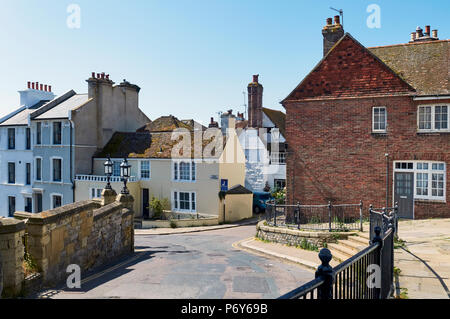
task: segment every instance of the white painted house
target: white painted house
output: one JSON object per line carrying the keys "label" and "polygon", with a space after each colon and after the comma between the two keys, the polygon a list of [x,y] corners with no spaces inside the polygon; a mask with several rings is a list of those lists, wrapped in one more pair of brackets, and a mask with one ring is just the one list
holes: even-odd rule
{"label": "white painted house", "polygon": [[20,106],[15,111],[0,119],[0,216],[12,216],[16,210],[31,212],[35,211],[32,198],[33,194],[32,188],[34,167],[33,152],[32,134],[30,126],[29,114],[37,110],[47,102],[55,97],[51,90],[51,86],[28,82],[28,89],[19,92],[20,96]]}

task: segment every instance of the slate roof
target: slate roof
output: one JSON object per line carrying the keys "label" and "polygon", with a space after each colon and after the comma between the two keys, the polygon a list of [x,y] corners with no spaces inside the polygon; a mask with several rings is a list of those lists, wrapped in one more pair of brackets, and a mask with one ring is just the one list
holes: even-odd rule
{"label": "slate roof", "polygon": [[28,125],[28,115],[48,102],[48,100],[43,100],[28,108],[23,108],[23,110],[19,111],[20,109],[16,110],[17,113],[14,115],[1,122],[0,126],[19,126]]}
{"label": "slate roof", "polygon": [[446,95],[450,94],[450,40],[440,40],[438,41],[420,42],[387,46],[367,48],[373,53],[396,73],[416,89],[418,95]]}
{"label": "slate roof", "polygon": [[240,194],[253,194],[252,191],[249,190],[240,184],[239,184],[232,187],[227,191],[226,192],[227,195]]}
{"label": "slate roof", "polygon": [[281,111],[265,108],[263,108],[263,111],[269,118],[280,131],[280,133],[284,136],[286,136],[285,131],[286,114]]}
{"label": "slate roof", "polygon": [[37,120],[50,119],[63,119],[68,118],[70,111],[88,102],[89,98],[88,99],[88,94],[75,94],[62,102],[56,105],[45,112],[33,118],[33,119]]}

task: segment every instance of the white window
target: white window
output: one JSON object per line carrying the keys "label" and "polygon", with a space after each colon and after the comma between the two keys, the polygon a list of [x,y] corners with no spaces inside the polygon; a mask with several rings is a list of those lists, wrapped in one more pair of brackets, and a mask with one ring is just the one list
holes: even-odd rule
{"label": "white window", "polygon": [[395,162],[395,171],[408,171],[414,173],[414,199],[420,199],[436,200],[445,201],[446,199],[446,164],[442,162],[430,162],[417,161],[413,162]]}
{"label": "white window", "polygon": [[419,106],[418,113],[418,130],[427,132],[428,131],[437,131],[435,132],[444,131],[449,131],[450,124],[449,121],[449,107],[446,105],[432,105],[428,106]]}
{"label": "white window", "polygon": [[174,191],[173,194],[173,204],[174,210],[178,211],[195,212],[196,210],[196,193],[194,192]]}
{"label": "white window", "polygon": [[375,132],[386,132],[387,123],[387,119],[386,108],[384,107],[374,107],[373,110],[373,119],[372,124],[373,122],[372,131]]}
{"label": "white window", "polygon": [[62,206],[62,195],[60,194],[51,194],[51,204],[52,209],[57,208]]}
{"label": "white window", "polygon": [[90,198],[92,199],[101,198],[102,190],[101,188],[91,188],[90,191]]}
{"label": "white window", "polygon": [[187,162],[181,161],[179,162],[174,162],[173,165],[173,179],[176,181],[196,181],[196,166],[195,162]]}
{"label": "white window", "polygon": [[140,164],[140,173],[141,179],[149,179],[150,177],[150,161],[146,160],[147,161],[141,161]]}

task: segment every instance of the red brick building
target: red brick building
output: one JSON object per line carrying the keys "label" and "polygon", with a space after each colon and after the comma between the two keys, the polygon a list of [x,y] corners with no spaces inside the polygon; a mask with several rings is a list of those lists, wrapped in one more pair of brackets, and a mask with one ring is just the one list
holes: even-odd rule
{"label": "red brick building", "polygon": [[[420,29],[413,33],[409,43],[375,48],[366,48],[349,34],[344,33],[337,17],[333,25],[330,18],[323,30],[324,40],[324,57],[312,71],[282,102],[286,110],[286,137],[288,146],[287,167],[287,193],[289,203],[322,204],[330,201],[334,203],[357,203],[362,199],[367,207],[370,203],[377,207],[391,206],[396,201],[400,203],[401,216],[408,218],[450,217],[450,187],[448,183],[450,176],[450,40],[439,40],[435,29],[432,33],[427,25],[425,32]],[[337,32],[345,35],[333,41]]]}

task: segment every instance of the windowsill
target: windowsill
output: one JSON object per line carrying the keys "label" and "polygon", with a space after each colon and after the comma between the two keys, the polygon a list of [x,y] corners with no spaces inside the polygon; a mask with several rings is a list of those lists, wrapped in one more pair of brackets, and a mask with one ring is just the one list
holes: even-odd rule
{"label": "windowsill", "polygon": [[371,135],[375,136],[379,136],[382,137],[387,136],[387,132],[385,131],[373,131],[372,130]]}
{"label": "windowsill", "polygon": [[446,200],[430,199],[414,199],[414,202],[423,203],[430,203],[445,204],[447,203]]}
{"label": "windowsill", "polygon": [[197,181],[195,180],[172,180],[172,182],[185,183],[194,183]]}
{"label": "windowsill", "polygon": [[417,131],[417,134],[420,135],[437,135],[446,134],[450,134],[450,131],[446,130],[448,131],[438,131],[432,130],[434,131],[419,131],[421,130]]}

